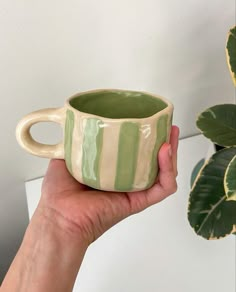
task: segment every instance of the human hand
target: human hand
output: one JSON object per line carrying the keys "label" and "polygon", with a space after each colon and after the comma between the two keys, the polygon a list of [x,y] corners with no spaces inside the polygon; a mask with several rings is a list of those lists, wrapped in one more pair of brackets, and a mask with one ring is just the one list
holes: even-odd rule
{"label": "human hand", "polygon": [[[128,216],[141,211],[150,206],[162,200],[176,191],[177,159],[178,138],[179,132],[178,127],[173,126],[171,131],[170,144],[165,143],[161,148],[158,155],[159,167],[159,174],[155,184],[149,189],[144,191],[128,193],[110,192],[105,192],[92,189],[85,186],[79,183],[68,173],[64,160],[52,160],[49,165],[42,187],[42,195],[39,204],[33,217],[27,229],[21,246],[5,278],[1,287],[1,291],[7,292],[46,291],[72,291],[77,274],[88,246],[109,228]],[[172,148],[172,155],[168,154]]]}
{"label": "human hand", "polygon": [[148,190],[137,192],[106,192],[93,189],[79,183],[71,176],[66,167],[64,160],[51,160],[42,187],[42,196],[38,208],[48,216],[61,223],[61,227],[68,233],[72,233],[74,237],[75,235],[82,236],[88,245],[96,239],[112,226],[128,216],[139,212],[152,205],[161,201],[176,191],[177,187],[176,179],[177,173],[177,154],[179,130],[177,126],[172,126],[170,140],[170,144],[165,143],[161,148],[158,155],[159,173],[155,184]]}

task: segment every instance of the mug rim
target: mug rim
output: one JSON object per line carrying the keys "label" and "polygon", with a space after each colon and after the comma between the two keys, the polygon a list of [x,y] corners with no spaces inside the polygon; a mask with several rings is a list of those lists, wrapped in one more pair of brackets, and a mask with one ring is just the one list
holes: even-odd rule
{"label": "mug rim", "polygon": [[[100,88],[102,89],[96,89],[84,91],[77,93],[73,95],[67,99],[65,105],[70,109],[80,113],[84,115],[87,115],[91,117],[98,118],[102,119],[102,120],[111,122],[112,121],[118,121],[120,122],[129,120],[130,121],[137,121],[146,120],[151,118],[157,118],[162,115],[169,112],[173,112],[174,107],[172,103],[167,99],[159,95],[144,91],[139,90],[119,89],[108,88],[104,89]],[[163,109],[152,115],[144,118],[110,118],[84,112],[77,109],[73,107],[70,103],[73,99],[77,98],[82,95],[91,93],[108,92],[119,92],[117,91],[122,92],[139,93],[148,95],[155,98],[162,100],[167,106]]]}

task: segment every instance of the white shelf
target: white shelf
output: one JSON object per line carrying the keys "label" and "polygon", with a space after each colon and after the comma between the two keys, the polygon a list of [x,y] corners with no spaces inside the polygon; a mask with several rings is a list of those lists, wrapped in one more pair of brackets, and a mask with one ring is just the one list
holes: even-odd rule
{"label": "white shelf", "polygon": [[[179,145],[178,164],[179,173],[178,180],[178,192],[159,204],[153,206],[141,213],[133,216],[116,225],[90,246],[84,260],[73,291],[78,292],[151,292],[157,291],[164,292],[220,292],[224,291],[235,292],[235,237],[231,236],[217,241],[207,241],[196,235],[191,228],[187,220],[187,210],[191,171],[196,163],[208,154],[209,142],[200,135],[181,140]],[[26,188],[29,216],[31,217],[39,201],[42,178],[26,182]]]}

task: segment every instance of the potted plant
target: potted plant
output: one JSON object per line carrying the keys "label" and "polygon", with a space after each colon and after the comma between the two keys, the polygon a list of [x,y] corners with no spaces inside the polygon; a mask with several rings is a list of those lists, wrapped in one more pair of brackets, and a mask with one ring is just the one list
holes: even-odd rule
{"label": "potted plant", "polygon": [[[209,108],[202,112],[199,116],[196,123],[202,134],[208,138],[214,143],[223,147],[223,148],[212,155],[208,161],[200,161],[196,167],[192,175],[192,181],[193,183],[189,198],[188,219],[195,232],[206,239],[219,239],[236,232],[236,104],[220,104]],[[236,26],[229,30],[227,40],[226,51],[227,61],[234,85],[236,86]]]}

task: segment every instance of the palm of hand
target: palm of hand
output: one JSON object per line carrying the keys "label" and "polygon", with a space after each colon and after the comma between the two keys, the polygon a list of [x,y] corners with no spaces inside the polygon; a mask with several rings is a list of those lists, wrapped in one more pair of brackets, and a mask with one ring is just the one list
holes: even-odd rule
{"label": "palm of hand", "polygon": [[[178,139],[179,132],[177,127],[173,126],[170,141],[170,145],[164,144],[160,150],[159,155],[159,165],[160,169],[158,179],[155,185],[148,190],[144,191],[129,193],[107,192],[100,191],[89,188],[77,182],[69,173],[66,168],[64,160],[53,160],[51,161],[43,183],[42,192],[42,197],[39,206],[45,209],[50,209],[57,217],[66,222],[66,227],[75,233],[79,230],[78,235],[82,233],[86,240],[90,243],[96,239],[109,228],[123,219],[130,215],[141,211],[153,204],[157,203],[172,193],[176,191],[176,177],[177,173],[176,166]],[[172,156],[169,155],[170,147],[172,150]]]}

